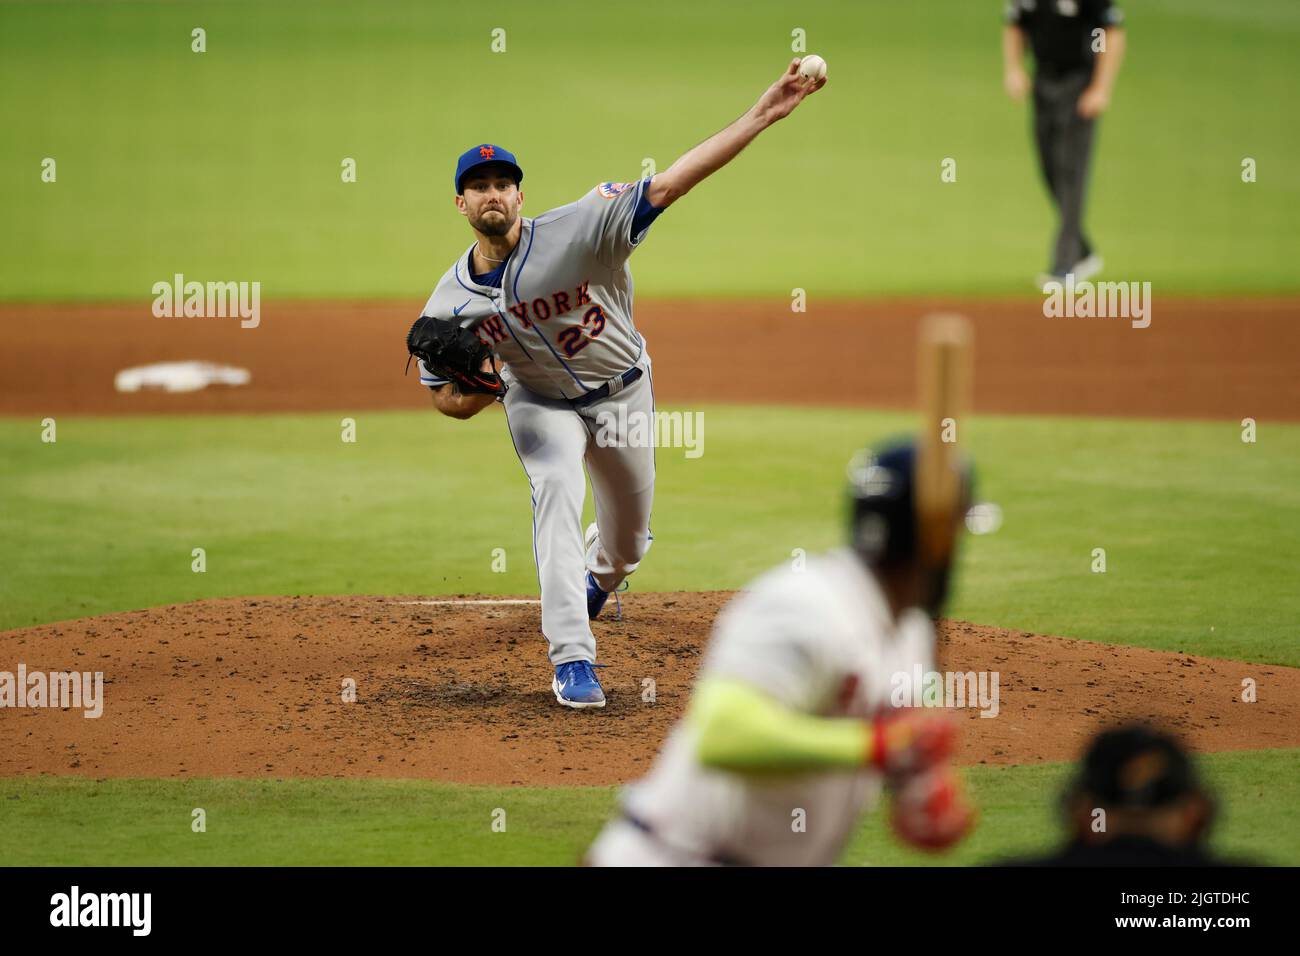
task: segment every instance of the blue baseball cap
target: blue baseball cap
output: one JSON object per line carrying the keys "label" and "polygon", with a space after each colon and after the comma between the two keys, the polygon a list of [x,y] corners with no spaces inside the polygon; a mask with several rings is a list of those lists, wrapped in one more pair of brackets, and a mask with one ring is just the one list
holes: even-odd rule
{"label": "blue baseball cap", "polygon": [[493,163],[500,163],[512,169],[517,184],[522,182],[523,172],[512,153],[502,147],[485,143],[468,150],[459,157],[454,180],[456,192],[459,196],[463,192],[462,183],[466,175],[478,167]]}

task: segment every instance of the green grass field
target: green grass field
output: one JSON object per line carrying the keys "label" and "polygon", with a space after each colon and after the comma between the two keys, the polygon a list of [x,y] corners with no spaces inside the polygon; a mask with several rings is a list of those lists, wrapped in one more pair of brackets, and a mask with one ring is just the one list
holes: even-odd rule
{"label": "green grass field", "polygon": [[[0,233],[0,300],[119,299],[148,303],[152,284],[182,271],[188,278],[261,281],[266,297],[390,297],[419,301],[470,239],[451,203],[451,163],[465,147],[490,138],[515,150],[525,167],[526,214],[571,201],[600,180],[637,178],[648,158],[660,167],[744,111],[788,61],[795,27],[830,64],[830,86],[661,220],[635,264],[642,295],[788,295],[797,286],[812,295],[1029,292],[1028,278],[1046,265],[1051,215],[1032,160],[1027,115],[1000,91],[1000,0],[830,2],[658,3],[504,2],[483,6],[409,0],[370,4],[326,0],[313,3],[0,3],[0,198],[9,226]],[[1290,212],[1300,200],[1300,126],[1285,119],[1300,90],[1293,50],[1300,37],[1300,8],[1291,0],[1129,0],[1129,58],[1100,138],[1089,222],[1114,275],[1182,293],[1296,291],[1300,242]],[[340,182],[344,157],[357,160],[358,182]],[[957,160],[957,182],[940,183],[940,162]],[[1258,162],[1258,182],[1240,181],[1245,156]],[[207,52],[190,52],[194,27],[207,30]],[[492,29],[506,30],[506,52],[491,53]],[[45,157],[57,162],[57,182],[40,181]]]}
{"label": "green grass field", "polygon": [[[613,788],[494,788],[411,781],[298,780],[93,781],[75,778],[0,778],[0,841],[10,865],[572,865],[614,811]],[[932,856],[907,848],[892,836],[883,813],[867,815],[840,861],[847,865],[981,864],[1042,850],[1061,838],[1052,798],[1068,779],[1068,765],[1045,765],[969,768],[963,773],[982,814],[975,832],[950,854]],[[1201,769],[1223,807],[1212,846],[1222,854],[1263,863],[1300,864],[1300,751],[1213,754],[1201,758]],[[206,832],[193,831],[194,809],[204,810]],[[496,810],[504,810],[504,833],[492,830]]]}
{"label": "green grass field", "polygon": [[[359,414],[355,445],[340,441],[340,415],[171,417],[61,420],[56,444],[42,444],[36,421],[0,421],[0,496],[6,503],[0,515],[0,628],[215,596],[254,594],[532,593],[536,587],[526,481],[496,412],[464,424],[421,411]],[[966,537],[953,617],[1041,632],[1271,663],[1300,664],[1294,572],[1300,561],[1300,426],[1270,425],[1255,444],[1242,444],[1236,424],[985,417],[973,420],[968,438],[979,466],[979,495],[1003,508],[1004,524],[996,534]],[[734,589],[801,548],[813,553],[842,541],[844,463],[862,443],[905,431],[912,419],[900,414],[717,406],[704,408],[704,455],[689,461],[681,449],[660,449],[653,551],[633,582],[638,591]],[[206,549],[207,573],[191,572],[191,551]],[[506,549],[507,573],[491,571],[493,548]],[[1106,549],[1106,573],[1092,572],[1093,548]],[[471,533],[466,530],[464,501],[475,502]]]}
{"label": "green grass field", "polygon": [[[526,215],[570,201],[602,179],[632,179],[660,167],[738,115],[787,64],[796,27],[830,64],[831,85],[661,219],[634,263],[640,296],[670,297],[930,295],[973,296],[1029,292],[1028,278],[1045,265],[1052,218],[1032,157],[1027,113],[1000,91],[1000,0],[699,3],[500,2],[486,7],[442,2],[72,2],[0,2],[0,302],[120,300],[147,309],[153,283],[172,278],[261,282],[265,298],[385,298],[419,303],[470,236],[451,203],[452,160],[468,145],[492,139],[516,151],[525,167]],[[206,597],[262,594],[535,593],[526,482],[496,412],[464,424],[426,413],[340,411],[331,414],[98,419],[60,416],[57,443],[42,443],[36,419],[0,419],[0,630]],[[1242,444],[1236,423],[983,417],[967,422],[982,497],[1004,509],[1001,530],[965,540],[952,616],[1023,630],[1299,667],[1300,425],[1262,425],[1257,444]],[[1300,129],[1286,110],[1300,95],[1300,7],[1291,0],[1127,0],[1130,55],[1100,134],[1088,225],[1114,276],[1182,295],[1297,293]],[[327,780],[165,781],[0,778],[0,864],[570,864],[610,812],[614,790],[457,787],[443,783]],[[842,541],[844,462],[861,444],[911,428],[902,414],[707,406],[704,457],[660,450],[654,549],[633,583],[638,591],[736,589],[765,568]],[[1300,865],[1300,750],[1207,755],[1202,762],[1225,804],[1219,851]],[[975,863],[1046,846],[1056,832],[1050,803],[1064,766],[967,769],[983,818],[975,837],[944,862]],[[895,845],[877,814],[865,821],[843,858],[846,863],[932,863]],[[357,444],[340,442],[341,417],[358,419]],[[208,810],[208,833],[190,833],[192,808]],[[490,811],[508,809],[507,833],[490,832]],[[207,573],[191,572],[192,548],[206,549]],[[941,161],[957,160],[957,182],[940,182]],[[340,181],[343,159],[357,161],[357,183]],[[192,29],[205,29],[207,52],[191,53]],[[508,571],[492,573],[493,548],[506,549]],[[1241,182],[1246,157],[1258,162],[1258,182]],[[1092,573],[1093,549],[1106,549],[1106,574]],[[493,29],[505,30],[506,52],[492,53]],[[44,159],[56,161],[57,180],[42,182]]]}

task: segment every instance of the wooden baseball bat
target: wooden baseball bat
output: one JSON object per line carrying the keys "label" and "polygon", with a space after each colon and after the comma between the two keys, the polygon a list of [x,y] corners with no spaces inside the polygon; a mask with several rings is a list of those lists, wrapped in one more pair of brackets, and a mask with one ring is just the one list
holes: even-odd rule
{"label": "wooden baseball bat", "polygon": [[921,326],[918,373],[920,409],[923,417],[918,452],[916,484],[916,504],[921,553],[928,566],[937,567],[950,561],[955,535],[955,525],[963,516],[956,514],[961,505],[960,465],[972,377],[972,332],[969,320],[956,314],[936,314],[925,317]]}

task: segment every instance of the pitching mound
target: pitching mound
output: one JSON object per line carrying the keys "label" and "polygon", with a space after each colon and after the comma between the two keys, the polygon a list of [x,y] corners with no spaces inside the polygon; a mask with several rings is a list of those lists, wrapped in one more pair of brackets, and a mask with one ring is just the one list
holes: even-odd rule
{"label": "pitching mound", "polygon": [[[642,773],[685,703],[713,617],[729,594],[627,594],[623,619],[596,622],[608,706],[603,711],[571,711],[555,704],[535,602],[463,597],[414,604],[415,599],[365,597],[222,599],[0,632],[0,670],[104,672],[103,716],[87,720],[82,711],[0,707],[0,774],[77,774],[95,777],[260,776],[418,777],[491,784],[615,784]],[[1300,746],[1300,670],[1156,652],[951,622],[944,629],[941,656],[947,670],[1000,672],[1000,707],[995,719],[968,708],[961,762],[1014,764],[1075,758],[1087,736],[1105,722],[1146,717],[1176,730],[1201,751]],[[1258,681],[1258,703],[1239,700],[1244,677]],[[344,701],[345,680],[355,681],[355,702]]]}

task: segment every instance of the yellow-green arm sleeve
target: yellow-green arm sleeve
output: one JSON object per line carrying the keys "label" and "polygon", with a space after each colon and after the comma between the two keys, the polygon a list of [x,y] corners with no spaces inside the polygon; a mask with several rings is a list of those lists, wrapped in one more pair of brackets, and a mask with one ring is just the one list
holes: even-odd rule
{"label": "yellow-green arm sleeve", "polygon": [[737,680],[705,677],[697,687],[688,719],[697,732],[697,757],[707,767],[737,772],[783,772],[862,767],[870,745],[870,726],[864,721],[851,718],[824,718],[792,710],[759,689]]}

